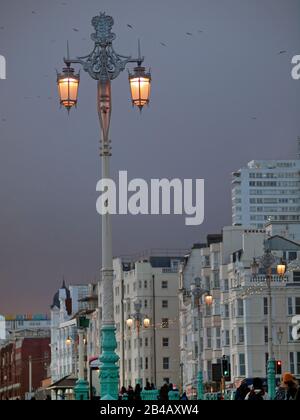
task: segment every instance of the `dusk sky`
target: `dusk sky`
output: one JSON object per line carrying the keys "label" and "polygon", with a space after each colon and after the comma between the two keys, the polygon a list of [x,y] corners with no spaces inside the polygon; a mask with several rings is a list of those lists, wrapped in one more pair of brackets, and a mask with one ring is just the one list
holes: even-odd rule
{"label": "dusk sky", "polygon": [[219,233],[224,225],[231,225],[231,173],[253,159],[294,159],[297,153],[296,140],[300,132],[300,83],[291,79],[292,57],[300,53],[300,0],[105,0],[99,1],[0,0],[0,52],[7,60],[7,80],[0,80],[0,313],[19,313],[48,312],[54,293],[61,284],[64,274],[67,284],[89,283],[98,279],[101,262],[100,235],[100,217],[96,212],[96,183],[100,179],[99,124],[96,109],[96,83],[82,70],[78,108],[69,114],[59,107],[56,83],[56,68],[61,72],[68,39],[73,57],[89,54],[93,48],[91,19],[101,11],[114,16],[115,50],[122,55],[137,55],[137,39],[141,39],[142,51],[146,58],[145,65],[151,67],[153,79],[151,105],[141,114],[131,107],[127,71],[113,82],[113,112],[111,126],[113,177],[121,170],[127,170],[129,178],[194,178],[205,178],[205,223],[198,227],[185,227],[184,216],[114,216],[113,221],[113,255],[131,254],[151,248],[188,249],[194,242],[203,242],[207,233]]}

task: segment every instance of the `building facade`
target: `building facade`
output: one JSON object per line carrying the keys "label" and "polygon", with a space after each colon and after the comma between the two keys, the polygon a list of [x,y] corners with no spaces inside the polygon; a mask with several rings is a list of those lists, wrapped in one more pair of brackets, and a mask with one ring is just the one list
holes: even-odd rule
{"label": "building facade", "polygon": [[[181,284],[179,296],[180,306],[180,327],[181,363],[183,374],[183,387],[190,396],[194,395],[197,382],[197,373],[202,370],[205,383],[209,391],[216,376],[214,373],[224,355],[229,360],[231,368],[231,382],[238,385],[242,378],[266,377],[266,362],[268,358],[268,331],[267,326],[268,304],[265,272],[261,269],[255,277],[252,272],[253,259],[259,260],[264,253],[265,240],[268,239],[270,244],[276,244],[273,253],[278,263],[283,258],[293,269],[289,270],[283,279],[276,274],[276,262],[273,268],[272,285],[273,305],[272,303],[274,349],[276,358],[282,361],[282,369],[300,376],[300,342],[292,341],[292,317],[300,313],[300,245],[286,238],[277,235],[268,236],[265,230],[253,229],[246,229],[240,226],[224,228],[220,243],[199,244],[193,247],[181,270]],[[204,299],[193,293],[195,286],[199,292],[211,291],[214,302],[212,306],[207,306]],[[286,230],[291,237],[297,237],[298,226],[292,223]],[[268,233],[284,232],[277,223],[268,226]]]}
{"label": "building facade", "polygon": [[248,228],[263,229],[266,223],[272,221],[284,223],[285,222],[300,222],[300,160],[279,160],[277,161],[251,161],[247,166],[232,174],[232,213],[233,225],[241,225]]}
{"label": "building facade", "polygon": [[37,330],[34,331],[22,330],[15,334],[14,338],[6,341],[0,348],[0,399],[5,400],[28,399],[34,391],[40,387],[43,380],[48,377],[50,362],[50,340],[49,331]]}
{"label": "building facade", "polygon": [[72,285],[67,288],[64,281],[62,287],[58,290],[54,296],[51,308],[51,378],[53,383],[66,376],[73,374],[76,376],[78,368],[78,346],[77,319],[79,315],[83,315],[90,314],[89,305],[86,299],[91,294],[91,285]]}
{"label": "building facade", "polygon": [[[145,258],[130,262],[119,259],[114,259],[114,307],[118,347],[117,351],[120,357],[120,385],[133,386],[139,381],[143,387],[147,382],[152,383],[159,387],[166,383],[172,383],[179,386],[180,378],[179,328],[178,287],[178,272],[182,257],[174,256],[151,255]],[[140,305],[141,325],[139,329],[135,319],[136,302]],[[143,324],[143,319],[147,319],[151,322],[146,329]],[[130,318],[134,320],[133,325],[129,328],[126,321]]]}

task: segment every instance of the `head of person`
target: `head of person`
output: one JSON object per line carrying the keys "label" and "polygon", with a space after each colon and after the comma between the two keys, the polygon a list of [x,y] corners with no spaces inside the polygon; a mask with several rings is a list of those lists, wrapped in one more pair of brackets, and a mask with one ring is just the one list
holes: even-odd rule
{"label": "head of person", "polygon": [[253,389],[258,390],[262,390],[263,388],[263,383],[261,378],[254,378],[253,381]]}
{"label": "head of person", "polygon": [[285,374],[284,372],[282,379],[282,383],[285,387],[292,388],[297,386],[297,382],[294,376],[290,373],[286,372]]}

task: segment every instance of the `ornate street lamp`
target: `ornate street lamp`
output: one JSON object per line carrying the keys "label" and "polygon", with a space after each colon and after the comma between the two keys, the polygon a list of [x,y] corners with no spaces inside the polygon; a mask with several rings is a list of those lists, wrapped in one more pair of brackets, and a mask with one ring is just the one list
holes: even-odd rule
{"label": "ornate street lamp", "polygon": [[71,67],[68,63],[67,66],[63,69],[62,73],[57,73],[57,82],[60,101],[60,105],[66,108],[69,113],[72,108],[77,106],[78,98],[78,90],[80,81],[80,77],[79,73],[75,74],[74,68]]}
{"label": "ornate street lamp", "polygon": [[[203,370],[203,361],[201,356],[200,347],[201,338],[202,320],[202,314],[200,302],[200,299],[203,295],[205,304],[209,307],[213,304],[213,297],[210,291],[201,288],[201,279],[197,278],[191,285],[192,306],[194,310],[196,302],[196,298],[198,303],[198,320],[199,324],[198,331],[199,335],[198,358],[198,372],[196,380],[197,384],[197,394],[198,400],[203,400],[204,398]],[[196,284],[197,279],[198,279],[198,283]]]}
{"label": "ornate street lamp", "polygon": [[276,377],[275,364],[275,359],[273,341],[273,330],[272,307],[272,290],[271,286],[272,282],[272,269],[276,261],[276,259],[268,247],[268,241],[265,241],[265,248],[264,255],[260,258],[258,263],[255,258],[251,266],[252,270],[253,277],[256,278],[259,271],[261,265],[266,278],[267,289],[268,295],[268,369],[267,367],[268,375],[268,387],[270,399],[273,400],[275,396]]}
{"label": "ornate street lamp", "polygon": [[[143,70],[142,65],[144,58],[139,55],[136,59],[116,53],[113,47],[113,42],[117,37],[112,31],[114,23],[113,17],[102,13],[91,20],[94,31],[91,37],[94,44],[91,54],[71,60],[68,55],[64,60],[66,67],[58,77],[58,82],[60,102],[68,111],[76,106],[78,97],[79,76],[72,71],[71,65],[76,64],[81,65],[84,71],[88,73],[93,80],[97,81],[97,107],[101,129],[101,147],[102,179],[110,179],[110,159],[112,152],[110,134],[110,126],[112,107],[111,82],[119,76],[129,63],[135,63],[137,66],[130,82],[133,102],[141,109],[149,102],[151,76]],[[119,358],[116,352],[117,345],[113,303],[113,263],[111,217],[108,211],[102,215],[102,261],[101,278],[103,306],[102,304],[101,342],[102,353],[100,357],[100,394],[103,400],[118,400],[119,374],[118,362]]]}
{"label": "ornate street lamp", "polygon": [[131,94],[132,102],[133,106],[137,106],[141,112],[145,105],[149,105],[150,100],[151,86],[151,77],[150,70],[147,74],[145,67],[142,66],[143,58],[141,56],[140,41],[139,43],[139,58],[137,63],[137,67],[134,68],[134,72],[131,74],[129,71],[129,79]]}

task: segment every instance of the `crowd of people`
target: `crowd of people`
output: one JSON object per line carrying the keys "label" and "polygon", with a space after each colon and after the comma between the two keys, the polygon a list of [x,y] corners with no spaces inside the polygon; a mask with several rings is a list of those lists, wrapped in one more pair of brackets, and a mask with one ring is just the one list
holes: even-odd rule
{"label": "crowd of people", "polygon": [[[142,388],[140,384],[137,384],[134,389],[131,385],[127,389],[123,386],[120,391],[119,396],[119,400],[123,400],[125,399],[129,401],[140,401],[141,399]],[[167,384],[165,383],[160,389],[158,393],[158,400],[163,401],[169,401],[169,391],[179,391],[173,384]],[[155,384],[147,382],[144,390],[147,391],[156,390]],[[188,400],[186,393],[183,393],[180,399],[183,400]]]}
{"label": "crowd of people", "polygon": [[[269,400],[269,396],[264,386],[262,379],[258,378],[254,378],[252,387],[250,388],[246,380],[243,381],[237,391],[235,396],[235,400]],[[285,373],[282,377],[282,381],[280,385],[276,391],[275,400],[300,400],[300,388],[298,383],[295,377],[290,373]]]}

